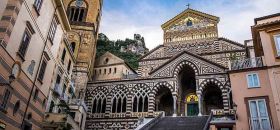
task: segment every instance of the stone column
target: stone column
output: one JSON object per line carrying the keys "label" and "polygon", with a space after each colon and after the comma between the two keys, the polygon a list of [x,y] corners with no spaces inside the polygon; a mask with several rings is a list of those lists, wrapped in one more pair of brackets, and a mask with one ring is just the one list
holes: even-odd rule
{"label": "stone column", "polygon": [[177,99],[176,95],[173,95],[173,117],[176,117],[177,115]]}
{"label": "stone column", "polygon": [[197,93],[198,98],[198,102],[199,112],[198,116],[202,116],[202,97],[201,93]]}

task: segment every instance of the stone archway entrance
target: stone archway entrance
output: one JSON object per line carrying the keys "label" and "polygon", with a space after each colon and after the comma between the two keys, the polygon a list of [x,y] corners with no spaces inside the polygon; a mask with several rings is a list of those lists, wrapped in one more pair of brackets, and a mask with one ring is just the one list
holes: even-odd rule
{"label": "stone archway entrance", "polygon": [[192,67],[191,67],[188,65],[184,65],[179,73],[178,78],[179,87],[179,91],[178,96],[179,94],[178,114],[182,116],[194,116],[198,115],[198,99],[196,93],[196,85],[195,72]]}
{"label": "stone archway entrance", "polygon": [[168,89],[170,88],[168,88],[164,86],[165,87],[161,87],[158,91],[155,97],[156,101],[156,111],[164,111],[166,116],[171,116],[173,113],[173,99],[171,91]]}
{"label": "stone archway entrance", "polygon": [[212,109],[223,109],[223,102],[222,93],[219,87],[216,85],[212,83],[208,83],[210,84],[207,84],[202,94],[203,94],[203,103],[204,109],[203,113],[207,115],[210,115]]}

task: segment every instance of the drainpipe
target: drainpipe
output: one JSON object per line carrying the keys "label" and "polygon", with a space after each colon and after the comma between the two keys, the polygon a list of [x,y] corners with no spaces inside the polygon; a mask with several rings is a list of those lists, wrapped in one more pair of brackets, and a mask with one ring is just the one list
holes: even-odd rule
{"label": "drainpipe", "polygon": [[[39,72],[40,66],[42,62],[44,51],[46,48],[47,43],[48,39],[46,36],[46,41],[45,39],[43,50],[41,54],[40,59],[39,65],[36,72],[35,79],[33,82],[31,92],[29,96],[26,108],[24,112],[23,118],[22,120],[21,127],[19,128],[23,128],[23,126],[27,112],[27,110],[28,110],[32,95],[32,94],[34,90],[37,79]],[[53,16],[55,15],[58,8],[62,6],[56,6],[55,10],[53,14]],[[49,31],[51,27],[50,25],[49,29]],[[48,34],[47,35],[48,37]]]}

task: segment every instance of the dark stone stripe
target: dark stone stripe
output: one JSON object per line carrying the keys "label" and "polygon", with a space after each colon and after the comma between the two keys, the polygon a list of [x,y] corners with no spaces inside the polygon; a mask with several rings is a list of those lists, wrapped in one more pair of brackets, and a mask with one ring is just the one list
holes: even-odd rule
{"label": "dark stone stripe", "polygon": [[20,128],[21,124],[12,119],[2,112],[0,112],[0,118],[5,121],[10,125],[15,127]]}
{"label": "dark stone stripe", "polygon": [[2,19],[0,20],[5,21],[9,21],[13,18],[10,16],[2,16]]}
{"label": "dark stone stripe", "polygon": [[0,43],[2,47],[3,46],[5,49],[7,45],[7,43],[3,40],[5,39],[0,39]]}
{"label": "dark stone stripe", "polygon": [[[16,80],[20,83],[18,84],[22,84],[20,85],[23,86],[24,89],[28,92],[32,91],[31,90],[31,88],[29,88],[27,84],[20,78]],[[0,63],[3,65],[6,70],[11,71],[11,69],[9,65],[0,57]],[[40,104],[44,103],[42,102],[44,101],[39,98],[36,99]]]}
{"label": "dark stone stripe", "polygon": [[14,5],[7,5],[6,9],[9,10],[14,10],[17,15],[18,15],[19,11],[19,8]]}
{"label": "dark stone stripe", "polygon": [[[39,123],[36,119],[35,121],[32,117],[31,121],[33,124],[41,128],[42,128],[41,123]],[[23,111],[19,108],[18,112],[14,115],[12,116],[15,116],[19,114],[21,117],[22,118],[23,118],[24,112],[25,111]],[[10,107],[13,111],[14,107],[14,104],[13,103],[9,103],[8,106],[9,109]],[[13,114],[12,112],[11,116]],[[21,105],[22,107],[22,102]]]}
{"label": "dark stone stripe", "polygon": [[16,80],[18,81],[18,82],[27,92],[31,92],[31,87],[30,89],[28,85],[27,87],[27,84],[20,78]]}
{"label": "dark stone stripe", "polygon": [[[19,93],[16,91],[11,92],[14,94],[22,101],[26,104],[27,104],[28,100]],[[32,110],[36,112],[39,116],[43,117],[44,116],[44,112],[42,112],[34,106],[33,107],[33,103],[32,105],[30,102],[29,107],[31,107]]]}
{"label": "dark stone stripe", "polygon": [[5,69],[9,72],[13,71],[12,70],[8,64],[1,58],[3,57],[0,57],[0,64],[2,64]]}

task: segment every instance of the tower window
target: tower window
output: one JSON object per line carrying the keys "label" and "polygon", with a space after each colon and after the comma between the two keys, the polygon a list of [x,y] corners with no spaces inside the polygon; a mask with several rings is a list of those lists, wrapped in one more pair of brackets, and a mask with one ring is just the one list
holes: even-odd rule
{"label": "tower window", "polygon": [[37,12],[38,10],[38,13],[41,8],[43,1],[44,0],[35,0],[34,2],[34,6]]}
{"label": "tower window", "polygon": [[86,8],[82,7],[69,7],[68,12],[68,16],[70,21],[77,22],[83,22],[85,18],[84,18],[86,15]]}
{"label": "tower window", "polygon": [[75,51],[76,43],[74,42],[72,42],[71,45],[71,49],[74,54]]}

